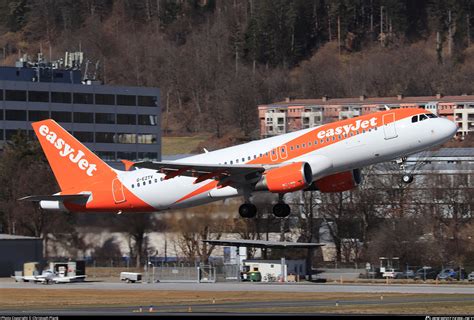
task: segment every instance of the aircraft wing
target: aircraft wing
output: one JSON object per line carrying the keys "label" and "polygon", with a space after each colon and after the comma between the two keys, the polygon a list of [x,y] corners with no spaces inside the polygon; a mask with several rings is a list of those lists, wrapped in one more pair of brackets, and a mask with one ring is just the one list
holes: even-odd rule
{"label": "aircraft wing", "polygon": [[196,183],[209,179],[214,179],[221,180],[227,177],[236,177],[238,176],[243,177],[247,180],[250,180],[258,176],[259,173],[263,173],[266,168],[262,165],[229,165],[207,164],[186,163],[176,162],[138,162],[133,164],[134,167],[156,170],[162,173],[166,174],[165,179],[170,179],[179,176],[183,176],[196,177]]}
{"label": "aircraft wing", "polygon": [[90,194],[73,194],[71,195],[38,195],[28,196],[18,199],[20,201],[29,201],[33,202],[46,201],[64,201],[83,200],[87,200],[90,196]]}

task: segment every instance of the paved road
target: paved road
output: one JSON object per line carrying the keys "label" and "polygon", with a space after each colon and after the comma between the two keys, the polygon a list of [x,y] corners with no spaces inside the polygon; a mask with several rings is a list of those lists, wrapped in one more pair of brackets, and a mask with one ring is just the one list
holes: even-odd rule
{"label": "paved road", "polygon": [[329,293],[333,292],[348,293],[402,293],[425,294],[474,294],[474,285],[453,285],[442,284],[438,285],[418,284],[393,284],[387,285],[383,284],[333,284],[299,283],[289,284],[247,283],[157,283],[153,284],[139,283],[132,284],[108,282],[99,282],[87,281],[83,283],[44,285],[40,284],[15,282],[11,279],[3,279],[0,282],[0,289],[11,288],[22,288],[26,289],[37,288],[56,290],[54,289],[82,289],[105,290],[148,290],[171,291],[220,291],[224,292],[229,291],[261,291],[284,292],[314,292]]}
{"label": "paved road", "polygon": [[269,313],[264,314],[273,314],[277,315],[278,310],[289,308],[328,307],[345,306],[373,306],[402,305],[408,303],[443,303],[448,304],[454,302],[466,302],[474,303],[474,296],[467,296],[462,298],[436,297],[425,297],[417,298],[409,297],[405,298],[395,297],[386,297],[382,300],[378,299],[352,300],[334,300],[294,301],[268,301],[207,304],[148,306],[120,307],[101,307],[66,309],[43,309],[23,311],[19,310],[0,310],[0,314],[20,315],[125,315],[161,315],[170,314],[174,315],[181,314],[203,314],[208,315],[231,314],[246,315],[255,314],[256,309],[266,309]]}

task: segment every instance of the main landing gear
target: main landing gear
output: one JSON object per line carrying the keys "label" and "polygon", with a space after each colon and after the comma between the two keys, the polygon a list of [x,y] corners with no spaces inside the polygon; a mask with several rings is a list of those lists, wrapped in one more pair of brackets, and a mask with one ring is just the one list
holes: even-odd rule
{"label": "main landing gear", "polygon": [[403,158],[399,159],[396,161],[402,171],[404,171],[404,173],[402,177],[402,182],[406,184],[409,184],[413,182],[414,178],[413,174],[407,172],[405,164],[406,164],[406,157],[401,157]]}
{"label": "main landing gear", "polygon": [[257,210],[256,206],[254,204],[248,203],[243,203],[239,208],[239,213],[242,218],[253,218],[256,216]]}
{"label": "main landing gear", "polygon": [[[283,194],[279,194],[279,199],[278,203],[273,206],[273,210],[272,210],[274,215],[279,218],[283,218],[287,217],[291,214],[291,210],[290,206],[283,201]],[[239,213],[242,218],[253,218],[256,216],[257,210],[256,206],[250,202],[246,202],[239,207]]]}
{"label": "main landing gear", "polygon": [[283,203],[278,203],[273,206],[273,213],[276,217],[283,218],[284,218],[290,215],[291,211],[290,207],[288,204],[281,202]]}

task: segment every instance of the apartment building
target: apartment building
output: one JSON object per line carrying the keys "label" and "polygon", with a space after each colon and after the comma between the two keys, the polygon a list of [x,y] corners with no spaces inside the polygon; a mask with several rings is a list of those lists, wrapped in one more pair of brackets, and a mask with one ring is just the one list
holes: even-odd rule
{"label": "apartment building", "polygon": [[373,97],[361,96],[357,98],[330,98],[325,96],[320,99],[297,99],[287,98],[283,101],[258,106],[261,137],[267,137],[316,126],[335,121],[359,116],[383,110],[386,106],[393,109],[398,108],[423,108],[430,111],[439,116],[448,118],[456,122],[459,126],[458,134],[463,136],[474,130],[474,95],[446,96],[438,94],[434,96],[406,97],[400,94],[395,97]]}

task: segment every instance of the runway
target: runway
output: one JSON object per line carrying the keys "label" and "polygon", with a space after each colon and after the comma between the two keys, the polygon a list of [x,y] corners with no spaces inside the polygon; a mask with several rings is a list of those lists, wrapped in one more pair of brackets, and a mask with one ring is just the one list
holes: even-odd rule
{"label": "runway", "polygon": [[217,291],[221,292],[244,291],[299,292],[326,293],[396,293],[419,294],[474,294],[474,284],[463,285],[447,284],[440,284],[436,285],[430,284],[366,284],[300,283],[287,283],[283,284],[279,283],[250,283],[246,282],[242,283],[232,282],[206,283],[154,283],[150,284],[144,283],[126,284],[128,283],[112,282],[88,281],[81,283],[60,284],[48,285],[29,283],[15,282],[11,279],[8,279],[0,281],[0,289],[30,289],[34,288],[49,289],[53,290],[58,289],[70,289],[113,290],[135,290],[182,291],[201,291],[208,292]]}
{"label": "runway", "polygon": [[[290,308],[286,313],[295,314],[308,314],[306,313],[291,313],[292,308],[302,309],[328,307],[367,306],[380,306],[412,304],[420,303],[424,304],[435,303],[457,303],[461,302],[474,303],[474,296],[468,296],[463,298],[441,298],[437,297],[415,298],[411,297],[403,298],[394,297],[392,298],[365,300],[339,300],[287,301],[270,301],[248,302],[235,303],[197,304],[187,305],[183,304],[156,306],[108,307],[99,307],[60,309],[40,309],[23,311],[19,310],[3,310],[0,312],[4,314],[25,315],[102,315],[173,315],[184,314],[188,315],[192,313],[195,315],[201,314],[212,315],[254,315],[263,313],[267,315],[278,315],[282,313],[275,310],[284,310]],[[259,313],[252,312],[252,310],[259,310]]]}

